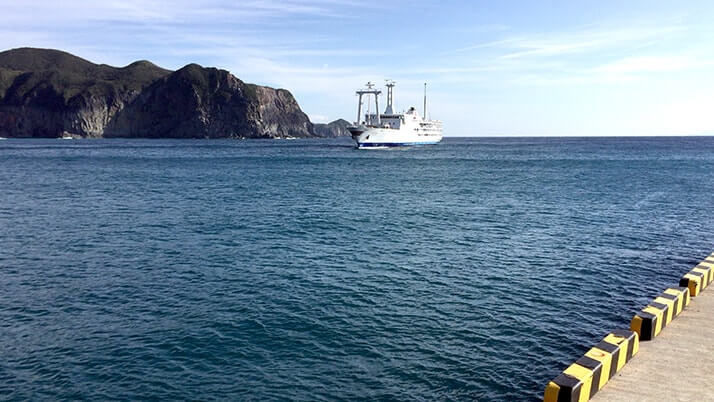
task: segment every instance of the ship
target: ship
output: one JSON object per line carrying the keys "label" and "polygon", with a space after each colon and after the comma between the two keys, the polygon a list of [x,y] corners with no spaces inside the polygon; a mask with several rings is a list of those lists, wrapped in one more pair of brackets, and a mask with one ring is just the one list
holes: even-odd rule
{"label": "ship", "polygon": [[[369,149],[395,147],[430,145],[439,143],[442,139],[442,122],[438,120],[432,120],[428,118],[427,109],[426,82],[424,86],[424,105],[423,112],[421,116],[415,107],[411,107],[402,113],[394,113],[393,97],[395,82],[388,79],[386,83],[387,93],[387,103],[384,113],[379,114],[379,96],[382,92],[369,81],[364,88],[356,91],[358,98],[357,119],[352,126],[347,128],[359,149]],[[366,114],[362,115],[362,107],[366,95],[368,109]],[[374,99],[375,113],[370,112],[372,96]]]}

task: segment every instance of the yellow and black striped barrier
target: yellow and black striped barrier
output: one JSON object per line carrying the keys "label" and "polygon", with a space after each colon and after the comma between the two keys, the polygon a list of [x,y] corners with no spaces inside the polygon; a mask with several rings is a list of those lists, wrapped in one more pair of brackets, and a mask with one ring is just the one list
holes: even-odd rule
{"label": "yellow and black striped barrier", "polygon": [[703,261],[682,277],[678,287],[669,288],[659,295],[632,319],[629,330],[618,330],[611,333],[557,377],[547,384],[544,395],[544,402],[564,402],[573,401],[586,402],[636,354],[639,348],[639,341],[651,340],[689,305],[691,297],[695,297],[705,288],[714,281],[714,252]]}
{"label": "yellow and black striped barrier", "polygon": [[714,253],[711,254],[707,257],[706,258],[703,262],[714,263]]}
{"label": "yellow and black striped barrier", "polygon": [[709,262],[710,256],[687,273],[680,279],[679,286],[684,286],[689,288],[691,296],[695,297],[713,281],[714,281],[714,262]]}
{"label": "yellow and black striped barrier", "polygon": [[662,303],[670,305],[670,302],[673,313],[671,318],[675,318],[677,316],[683,311],[684,307],[688,306],[690,302],[690,293],[688,287],[674,287],[667,289],[653,300],[656,302]]}
{"label": "yellow and black striped barrier", "polygon": [[696,266],[691,271],[702,273],[704,279],[706,283],[704,287],[705,289],[714,279],[714,263],[711,263],[705,260],[701,262]]}
{"label": "yellow and black striped barrier", "polygon": [[560,375],[548,383],[545,390],[544,402],[567,402],[571,401],[586,402],[610,380],[637,352],[639,348],[639,340],[636,332],[627,330],[616,330],[609,334],[599,343],[589,350],[586,354],[571,365]]}
{"label": "yellow and black striped barrier", "polygon": [[645,341],[650,340],[657,336],[675,317],[679,315],[685,306],[689,304],[690,296],[690,289],[685,287],[676,287],[674,288],[669,288],[658,296],[641,311],[636,313],[631,322],[630,329],[638,333],[640,340]]}
{"label": "yellow and black striped barrier", "polygon": [[630,328],[639,334],[641,339],[644,341],[650,340],[657,336],[661,331],[665,324],[663,323],[666,312],[666,306],[662,306],[663,309],[657,308],[662,305],[653,306],[651,303],[641,311],[636,313],[631,322]]}

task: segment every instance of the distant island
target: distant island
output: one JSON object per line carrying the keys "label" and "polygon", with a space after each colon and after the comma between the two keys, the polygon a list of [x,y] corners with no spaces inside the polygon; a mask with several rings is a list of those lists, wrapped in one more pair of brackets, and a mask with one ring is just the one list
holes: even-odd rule
{"label": "distant island", "polygon": [[245,83],[227,71],[190,64],[176,71],[163,69],[148,61],[137,61],[121,68],[91,62],[63,51],[49,49],[19,48],[0,52],[0,137],[22,137],[53,138],[67,136],[86,138],[130,137],[135,138],[291,138],[332,137],[348,135],[346,128],[349,123],[341,119],[328,124],[312,124],[289,91]]}

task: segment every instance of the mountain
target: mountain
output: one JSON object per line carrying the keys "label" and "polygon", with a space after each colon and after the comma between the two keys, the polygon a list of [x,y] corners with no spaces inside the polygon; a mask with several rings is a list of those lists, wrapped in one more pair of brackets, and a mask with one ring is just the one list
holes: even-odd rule
{"label": "mountain", "polygon": [[95,64],[60,50],[21,48],[0,52],[0,137],[57,137],[68,134],[79,137],[233,138],[258,138],[313,137],[315,133],[312,125],[289,91],[245,83],[227,71],[190,64],[176,71],[165,70],[147,61],[138,61],[121,68]]}
{"label": "mountain", "polygon": [[326,124],[314,124],[314,130],[317,135],[321,137],[329,137],[350,136],[350,132],[346,129],[352,124],[347,121],[343,119],[338,119]]}

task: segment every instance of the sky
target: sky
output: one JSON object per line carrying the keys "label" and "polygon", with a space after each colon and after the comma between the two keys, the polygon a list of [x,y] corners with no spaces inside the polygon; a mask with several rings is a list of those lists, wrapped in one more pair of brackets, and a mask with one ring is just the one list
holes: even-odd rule
{"label": "sky", "polygon": [[123,66],[144,58],[172,71],[192,62],[228,70],[246,82],[289,89],[313,122],[325,122],[340,118],[355,120],[357,101],[354,91],[370,80],[382,87],[386,78],[396,81],[395,104],[399,111],[413,105],[421,111],[423,82],[429,83],[429,116],[443,121],[446,136],[600,136],[623,135],[714,135],[714,0],[665,1],[572,1],[462,1],[258,0],[92,1],[0,0],[0,50],[27,46],[65,50],[96,63]]}

